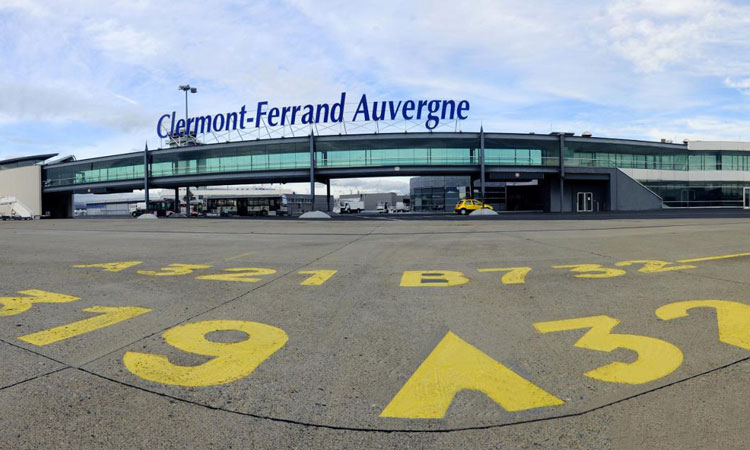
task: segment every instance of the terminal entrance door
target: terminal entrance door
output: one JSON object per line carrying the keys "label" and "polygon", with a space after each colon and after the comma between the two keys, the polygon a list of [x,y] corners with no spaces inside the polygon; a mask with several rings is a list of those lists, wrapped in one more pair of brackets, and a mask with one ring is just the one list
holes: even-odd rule
{"label": "terminal entrance door", "polygon": [[690,207],[691,205],[691,201],[695,202],[695,192],[691,190],[681,190],[681,201],[682,207]]}
{"label": "terminal entrance door", "polygon": [[576,208],[577,212],[593,212],[593,193],[589,192],[578,192],[577,195]]}
{"label": "terminal entrance door", "polygon": [[750,209],[750,187],[744,187],[743,190],[743,205],[744,209]]}

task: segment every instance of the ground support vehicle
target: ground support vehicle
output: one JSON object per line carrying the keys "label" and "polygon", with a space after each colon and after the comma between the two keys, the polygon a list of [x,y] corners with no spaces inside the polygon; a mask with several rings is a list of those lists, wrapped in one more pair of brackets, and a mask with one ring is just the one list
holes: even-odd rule
{"label": "ground support vehicle", "polygon": [[364,211],[364,201],[360,200],[354,200],[344,199],[339,201],[339,206],[340,214],[355,213],[359,213]]}
{"label": "ground support vehicle", "polygon": [[3,220],[30,220],[35,218],[33,211],[22,202],[15,197],[2,197],[0,200],[0,218]]}

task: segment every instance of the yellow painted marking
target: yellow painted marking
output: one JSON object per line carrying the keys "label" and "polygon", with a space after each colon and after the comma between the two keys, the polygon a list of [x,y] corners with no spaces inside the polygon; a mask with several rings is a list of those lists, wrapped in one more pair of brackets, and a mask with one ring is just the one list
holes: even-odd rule
{"label": "yellow painted marking", "polygon": [[108,272],[119,272],[126,269],[137,265],[142,264],[142,261],[124,261],[120,262],[101,263],[91,264],[82,264],[72,266],[78,268],[100,268]]}
{"label": "yellow painted marking", "polygon": [[641,264],[642,266],[638,271],[642,273],[656,273],[697,268],[693,265],[679,265],[669,266],[673,263],[667,261],[655,260],[633,260],[629,261],[625,261],[614,264],[619,267],[631,266],[635,264]]}
{"label": "yellow painted marking", "polygon": [[614,334],[610,331],[618,324],[619,320],[603,315],[563,320],[535,323],[534,327],[541,333],[546,333],[591,328],[574,345],[580,348],[609,352],[619,348],[629,349],[637,353],[637,359],[631,363],[614,362],[585,373],[584,375],[602,381],[627,384],[642,384],[657,380],[670,374],[681,365],[683,358],[682,350],[670,343],[659,339],[644,336],[625,334]]}
{"label": "yellow painted marking", "polygon": [[240,259],[246,256],[248,256],[252,254],[254,252],[246,252],[244,253],[230,257],[223,259],[226,261],[230,261]]}
{"label": "yellow painted marking", "polygon": [[100,315],[85,319],[65,325],[45,330],[19,337],[20,340],[39,346],[43,346],[51,344],[84,334],[127,320],[151,311],[150,309],[138,307],[116,307],[95,306],[83,309],[86,312],[99,313]]}
{"label": "yellow painted marking", "polygon": [[711,308],[715,309],[718,326],[719,340],[724,343],[744,349],[750,350],[750,306],[738,302],[722,300],[689,300],[671,303],[663,306],[656,310],[655,315],[662,320],[670,320],[687,316],[690,309],[697,308]]}
{"label": "yellow painted marking", "polygon": [[533,269],[529,267],[512,267],[510,268],[488,268],[478,269],[479,272],[506,272],[501,279],[502,284],[525,284],[526,275]]}
{"label": "yellow painted marking", "polygon": [[211,265],[203,265],[185,264],[175,263],[162,268],[160,272],[154,271],[140,270],[136,273],[143,275],[160,277],[165,276],[179,276],[191,274],[194,270],[207,269],[211,267]]}
{"label": "yellow painted marking", "polygon": [[[164,332],[162,336],[167,343],[181,350],[199,355],[216,357],[198,366],[183,366],[172,364],[165,355],[134,352],[126,352],[123,358],[124,365],[130,372],[139,377],[151,381],[164,384],[191,387],[219,385],[237,381],[251,374],[256,367],[285,345],[288,339],[287,334],[279,328],[256,322],[229,320],[214,320],[180,325]],[[209,341],[205,337],[208,332],[234,330],[247,333],[248,339],[238,342],[230,343]]]}
{"label": "yellow painted marking", "polygon": [[462,285],[470,281],[462,272],[452,271],[429,270],[427,271],[404,271],[400,285],[402,287],[444,287]]}
{"label": "yellow painted marking", "polygon": [[750,256],[750,253],[740,253],[738,254],[733,254],[716,256],[695,258],[680,260],[677,262],[684,263],[690,263],[697,262],[712,261],[726,259]]}
{"label": "yellow painted marking", "polygon": [[575,277],[582,278],[611,278],[626,275],[626,270],[605,267],[599,264],[572,264],[570,265],[563,265],[551,266],[556,269],[571,269],[571,272],[578,273]]}
{"label": "yellow painted marking", "polygon": [[216,274],[204,275],[196,277],[196,279],[203,280],[227,281],[242,282],[258,282],[262,279],[253,277],[257,276],[261,276],[275,274],[277,270],[264,268],[229,268],[224,270],[231,273]]}
{"label": "yellow painted marking", "polygon": [[452,332],[448,332],[381,413],[380,417],[387,417],[417,419],[436,419],[443,418],[457,393],[464,390],[474,390],[482,392],[508,411],[519,411],[544,407],[562,405],[563,401],[518,375],[510,369],[463,340]]}
{"label": "yellow painted marking", "polygon": [[300,283],[300,285],[315,285],[315,286],[324,284],[328,280],[337,273],[337,270],[314,270],[310,271],[299,271],[298,274],[308,274],[312,275]]}
{"label": "yellow painted marking", "polygon": [[41,290],[24,290],[17,292],[28,296],[29,297],[0,297],[0,305],[3,305],[0,309],[0,316],[9,316],[19,314],[30,309],[33,304],[38,303],[62,303],[73,302],[81,298],[63,294],[59,294]]}

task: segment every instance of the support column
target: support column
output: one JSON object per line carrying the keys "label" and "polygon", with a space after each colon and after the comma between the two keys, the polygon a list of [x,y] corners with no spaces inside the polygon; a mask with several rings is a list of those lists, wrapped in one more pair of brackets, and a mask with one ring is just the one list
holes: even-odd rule
{"label": "support column", "polygon": [[565,138],[565,134],[560,132],[559,137],[559,160],[560,182],[560,213],[564,212],[564,188],[565,166],[564,158]]}
{"label": "support column", "polygon": [[312,132],[310,135],[310,186],[311,207],[311,211],[315,210],[315,157],[314,136]]}
{"label": "support column", "polygon": [[485,200],[485,141],[484,136],[483,127],[480,127],[480,182],[481,200],[484,204]]}
{"label": "support column", "polygon": [[186,186],[186,210],[185,212],[186,216],[184,217],[189,218],[190,218],[190,193],[189,186]]}
{"label": "support column", "polygon": [[144,153],[144,192],[146,209],[146,213],[150,213],[149,194],[149,160],[148,147],[146,142]]}
{"label": "support column", "polygon": [[181,209],[180,206],[179,191],[179,187],[178,187],[174,189],[175,193],[175,213],[177,213],[179,214]]}
{"label": "support column", "polygon": [[329,178],[326,182],[326,191],[327,211],[331,213],[331,205],[330,186],[330,180]]}

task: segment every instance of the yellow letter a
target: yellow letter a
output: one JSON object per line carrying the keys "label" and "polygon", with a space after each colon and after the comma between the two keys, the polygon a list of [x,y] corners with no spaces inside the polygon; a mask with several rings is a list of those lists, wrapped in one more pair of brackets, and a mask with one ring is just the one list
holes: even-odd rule
{"label": "yellow letter a", "polygon": [[530,382],[449,331],[382,412],[381,417],[420,419],[443,418],[457,393],[465,389],[481,391],[508,411],[517,411],[563,404],[564,402]]}

